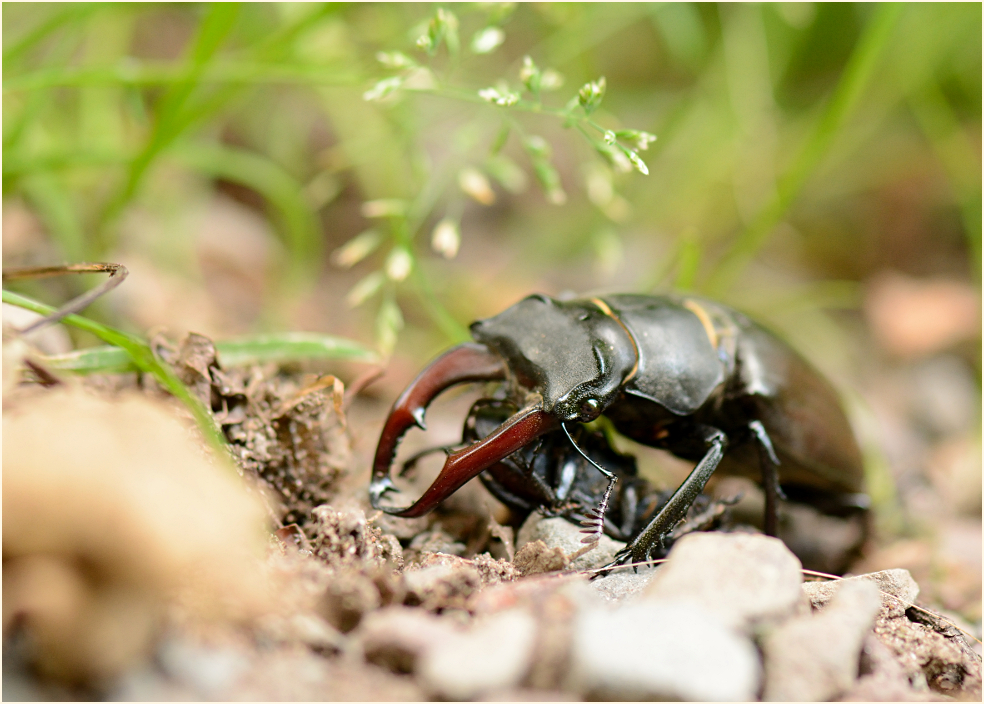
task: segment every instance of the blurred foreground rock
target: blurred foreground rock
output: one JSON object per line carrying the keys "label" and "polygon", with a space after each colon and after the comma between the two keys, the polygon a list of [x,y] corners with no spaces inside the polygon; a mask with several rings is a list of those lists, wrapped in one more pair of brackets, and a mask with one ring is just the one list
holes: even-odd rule
{"label": "blurred foreground rock", "polygon": [[73,388],[5,400],[3,418],[3,633],[20,630],[29,643],[29,658],[41,671],[68,681],[102,680],[118,674],[148,652],[168,604],[177,602],[202,617],[250,619],[265,609],[266,583],[255,567],[266,546],[265,512],[255,493],[251,495],[230,463],[206,457],[191,433],[167,408],[144,397],[133,396],[110,402]]}

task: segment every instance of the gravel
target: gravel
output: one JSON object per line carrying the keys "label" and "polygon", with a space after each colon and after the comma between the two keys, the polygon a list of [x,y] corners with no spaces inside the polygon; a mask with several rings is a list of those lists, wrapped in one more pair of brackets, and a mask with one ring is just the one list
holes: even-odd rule
{"label": "gravel", "polygon": [[900,616],[915,602],[919,594],[919,587],[906,569],[893,569],[832,581],[803,583],[803,590],[810,600],[814,609],[822,610],[843,585],[860,582],[869,582],[874,584],[881,593],[881,618],[888,618]]}

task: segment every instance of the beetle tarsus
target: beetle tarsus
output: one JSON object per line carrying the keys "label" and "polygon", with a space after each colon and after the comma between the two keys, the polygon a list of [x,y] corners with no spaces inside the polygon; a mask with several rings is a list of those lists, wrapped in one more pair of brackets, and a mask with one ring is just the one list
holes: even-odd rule
{"label": "beetle tarsus", "polygon": [[580,522],[583,528],[580,533],[588,534],[580,541],[583,543],[595,543],[599,542],[604,530],[604,522],[613,488],[617,480],[616,476],[612,473],[604,495],[599,505],[591,510],[586,518]]}

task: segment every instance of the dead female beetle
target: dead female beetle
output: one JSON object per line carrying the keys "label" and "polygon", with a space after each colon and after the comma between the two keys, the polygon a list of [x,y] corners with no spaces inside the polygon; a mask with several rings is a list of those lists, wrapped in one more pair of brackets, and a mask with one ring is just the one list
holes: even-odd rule
{"label": "dead female beetle", "polygon": [[[787,345],[737,311],[703,299],[624,294],[559,302],[543,295],[531,295],[498,315],[471,325],[475,341],[452,348],[429,365],[397,399],[384,426],[375,456],[370,492],[372,506],[391,514],[413,518],[427,513],[473,477],[549,433],[562,432],[605,415],[622,435],[697,463],[695,469],[611,564],[645,561],[666,551],[673,528],[683,519],[715,470],[752,477],[763,486],[765,497],[764,527],[769,535],[777,535],[778,500],[787,496],[835,515],[866,508],[860,451],[833,389],[823,377]],[[403,509],[380,504],[384,495],[395,490],[389,474],[398,442],[410,425],[424,426],[425,407],[442,391],[463,382],[504,380],[508,401],[518,410],[482,439],[449,455],[437,478],[416,502]],[[591,461],[609,481],[596,513],[604,514],[618,476]]]}

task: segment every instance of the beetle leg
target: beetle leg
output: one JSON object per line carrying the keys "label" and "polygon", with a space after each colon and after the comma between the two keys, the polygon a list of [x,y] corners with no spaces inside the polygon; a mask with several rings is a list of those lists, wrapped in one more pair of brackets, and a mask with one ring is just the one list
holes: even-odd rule
{"label": "beetle leg", "polygon": [[452,386],[466,382],[500,380],[506,378],[506,367],[502,359],[483,345],[472,343],[464,343],[449,350],[436,359],[416,377],[395,402],[386,421],[377,446],[369,492],[372,506],[379,509],[378,502],[387,492],[395,490],[390,477],[390,469],[400,440],[407,429],[414,425],[425,429],[424,417],[426,407],[439,393]]}
{"label": "beetle leg", "polygon": [[654,553],[665,551],[667,547],[667,538],[677,524],[683,519],[722,459],[729,440],[722,430],[708,426],[700,426],[707,451],[700,461],[649,524],[628,546],[617,553],[614,560],[605,567],[612,567],[630,562],[643,562],[649,560]]}
{"label": "beetle leg", "polygon": [[484,470],[531,442],[544,433],[554,430],[557,426],[556,418],[541,409],[534,407],[518,413],[484,439],[458,451],[449,454],[439,475],[418,500],[407,508],[373,506],[389,514],[404,517],[419,517],[429,512],[468,481]]}
{"label": "beetle leg", "polygon": [[761,422],[756,420],[751,422],[747,425],[757,440],[765,499],[764,530],[765,534],[774,537],[778,536],[778,505],[779,499],[786,499],[779,484],[778,467],[780,463],[776,455],[770,438]]}

